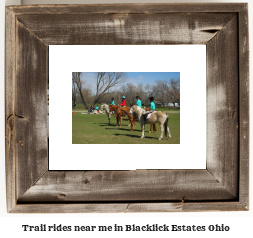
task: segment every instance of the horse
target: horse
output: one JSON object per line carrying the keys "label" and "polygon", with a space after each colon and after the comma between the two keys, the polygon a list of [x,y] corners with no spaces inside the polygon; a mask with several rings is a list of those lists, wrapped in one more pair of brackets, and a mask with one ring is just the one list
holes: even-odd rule
{"label": "horse", "polygon": [[120,126],[121,124],[121,115],[120,115],[117,113],[116,112],[119,107],[120,106],[112,105],[110,103],[109,108],[109,113],[113,114],[114,116],[115,118],[116,116],[116,122],[117,120],[116,127],[117,127],[119,123],[119,119],[120,121]]}
{"label": "horse", "polygon": [[135,118],[129,113],[130,109],[130,107],[124,106],[125,107],[120,107],[116,109],[116,111],[114,115],[117,116],[117,123],[116,127],[119,123],[120,121],[120,128],[121,126],[121,117],[125,115],[127,115],[129,119],[130,122],[128,126],[132,125],[131,126],[131,131],[135,130],[134,129],[134,125],[136,126]]}
{"label": "horse", "polygon": [[108,105],[104,103],[101,105],[101,110],[104,109],[105,109],[105,111],[107,115],[109,121],[108,125],[110,125],[110,123],[111,115],[115,112],[111,111],[110,113],[110,109],[109,105]]}
{"label": "horse", "polygon": [[[108,124],[110,125],[111,114],[112,115],[113,115],[117,118],[116,112],[116,110],[120,107],[118,106],[112,105],[108,105],[105,103],[104,102],[101,106],[101,110],[104,109],[105,109],[105,111],[107,115],[109,122]],[[157,131],[156,124],[150,124],[150,129],[149,133],[153,132],[152,131],[152,129],[155,133]],[[117,125],[118,127],[118,119],[119,121],[120,119],[120,125],[121,127],[121,119],[122,113],[119,119],[118,118],[117,121],[116,127]],[[136,125],[136,122],[134,118],[134,125]],[[150,110],[150,108],[146,108],[145,110]],[[128,126],[132,125],[131,124],[131,119],[130,122]],[[124,112],[124,109],[123,110]]]}
{"label": "horse", "polygon": [[[128,116],[130,122],[128,126],[132,125],[131,126],[131,131],[133,131],[133,126],[136,126],[136,120],[137,118],[132,117],[130,113],[129,114],[130,108],[131,107],[123,107],[113,106],[115,107],[111,107],[111,111],[112,110],[116,109],[116,113],[115,111],[114,115],[117,119],[117,123],[116,126],[118,126],[118,124],[121,128],[121,123],[122,119],[121,117],[125,115],[129,115]],[[154,132],[158,131],[157,130],[155,122],[154,124],[150,124],[150,129],[149,133],[151,133],[153,129]],[[150,110],[150,108],[146,108],[145,110]]]}
{"label": "horse", "polygon": [[[158,132],[157,131],[156,123],[152,124],[150,124],[150,128],[149,133],[153,132],[152,131],[153,129],[154,132]],[[151,108],[145,108],[146,112],[147,111],[151,110]]]}
{"label": "horse", "polygon": [[158,122],[161,130],[161,134],[158,140],[161,140],[163,137],[163,132],[165,129],[165,136],[166,138],[168,134],[168,139],[172,138],[171,137],[170,131],[168,125],[168,121],[169,117],[167,113],[160,111],[154,111],[147,120],[148,121],[144,122],[143,113],[145,113],[145,109],[141,109],[143,108],[136,106],[138,105],[133,105],[130,109],[129,113],[132,114],[136,114],[140,122],[142,133],[141,139],[143,139],[145,136],[145,124],[153,124],[157,122]]}
{"label": "horse", "polygon": [[115,105],[114,105],[110,104],[109,107],[109,112],[114,112],[120,107]]}
{"label": "horse", "polygon": [[[150,128],[149,133],[152,133],[152,131],[157,132],[157,130],[156,123],[152,124],[150,124]],[[151,110],[151,108],[145,108],[146,112],[147,111]],[[135,121],[138,120],[138,117],[134,117]],[[130,104],[130,108],[131,107],[135,104]],[[136,126],[136,123],[135,124]]]}
{"label": "horse", "polygon": [[101,110],[104,109],[107,115],[109,123],[108,121],[108,125],[110,125],[111,114],[112,116],[113,114],[116,118],[115,112],[119,106],[115,106],[110,104],[111,105],[107,105],[106,103],[103,103],[101,106]]}

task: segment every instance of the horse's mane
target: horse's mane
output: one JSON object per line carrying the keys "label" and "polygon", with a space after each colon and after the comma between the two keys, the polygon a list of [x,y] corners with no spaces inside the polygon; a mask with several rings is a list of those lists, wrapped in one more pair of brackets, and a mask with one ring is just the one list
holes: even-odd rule
{"label": "horse's mane", "polygon": [[146,110],[136,105],[134,105],[130,108],[133,108],[135,113],[136,113],[138,117],[141,117],[142,115],[145,111]]}
{"label": "horse's mane", "polygon": [[101,104],[101,106],[105,107],[107,109],[109,109],[109,105],[108,105],[105,103]]}

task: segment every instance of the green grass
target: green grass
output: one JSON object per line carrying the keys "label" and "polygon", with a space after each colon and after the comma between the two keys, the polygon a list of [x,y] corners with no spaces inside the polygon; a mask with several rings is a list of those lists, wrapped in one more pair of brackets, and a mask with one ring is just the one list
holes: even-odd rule
{"label": "green grass", "polygon": [[122,119],[122,128],[115,127],[116,123],[116,118],[112,116],[111,119],[111,125],[108,125],[108,119],[106,114],[82,114],[79,112],[74,113],[76,114],[72,114],[72,143],[75,144],[180,144],[180,113],[169,113],[169,123],[168,123],[172,137],[170,140],[165,139],[158,141],[160,134],[160,128],[157,123],[157,133],[153,133],[155,132],[149,133],[150,124],[145,126],[145,138],[140,140],[141,134],[140,122],[136,122],[136,126],[133,132],[130,131],[130,127],[128,127],[128,121]]}

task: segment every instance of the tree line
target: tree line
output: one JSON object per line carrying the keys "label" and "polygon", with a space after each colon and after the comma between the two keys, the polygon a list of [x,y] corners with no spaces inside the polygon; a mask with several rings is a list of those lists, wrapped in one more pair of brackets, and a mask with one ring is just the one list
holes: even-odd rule
{"label": "tree line", "polygon": [[[149,105],[149,97],[155,97],[155,103],[164,106],[169,103],[173,103],[174,107],[176,104],[180,105],[180,79],[160,80],[155,80],[154,84],[144,84],[140,83],[136,85],[131,83],[127,83],[127,74],[123,72],[96,72],[96,92],[94,93],[86,84],[86,82],[81,80],[81,72],[73,72],[72,75],[72,104],[74,109],[77,103],[82,103],[86,109],[88,108],[88,104],[94,104],[105,103],[109,104],[111,101],[111,97],[113,97],[116,105],[120,103],[122,99],[122,95],[126,97],[127,105],[134,104],[136,101],[136,95],[140,96],[143,106]],[[117,86],[117,89],[114,87]]]}

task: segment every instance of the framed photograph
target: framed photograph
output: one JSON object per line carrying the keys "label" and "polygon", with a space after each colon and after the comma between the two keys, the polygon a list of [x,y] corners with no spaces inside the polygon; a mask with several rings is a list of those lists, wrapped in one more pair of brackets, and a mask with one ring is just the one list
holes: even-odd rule
{"label": "framed photograph", "polygon": [[[241,3],[202,3],[200,4],[144,4],[16,6],[6,7],[6,107],[5,111],[6,133],[6,157],[7,211],[14,213],[40,213],[127,212],[249,211],[249,51],[248,32],[248,5]],[[133,138],[142,136],[141,123],[132,130],[124,121],[121,128],[102,126],[109,123],[102,105],[111,103],[103,96],[98,102],[94,96],[92,102],[97,103],[97,108],[93,108],[89,105],[81,111],[75,109],[76,105],[73,99],[73,77],[86,77],[92,91],[93,86],[91,75],[98,78],[102,75],[100,71],[106,72],[106,77],[113,77],[114,72],[123,72],[135,81],[139,77],[156,75],[152,87],[170,78],[169,74],[159,77],[158,73],[167,73],[178,72],[180,84],[180,135],[177,139],[178,129],[171,133],[171,137],[158,140],[160,133],[149,133],[146,124],[145,139]],[[128,92],[129,85],[124,88],[112,88],[106,92],[110,99],[116,97],[116,89],[121,94]],[[104,138],[96,137],[96,143],[91,139],[87,140],[90,126],[94,132],[98,130]],[[136,102],[142,87],[146,86],[149,79],[145,78],[142,85],[133,85],[136,89]],[[169,160],[180,161],[182,168],[167,164]],[[167,100],[165,105],[160,98],[155,104],[168,107],[172,101]],[[83,128],[86,132],[84,141],[76,133]],[[90,123],[89,128],[77,123],[79,119],[84,123]],[[152,120],[146,117],[139,117],[139,121]],[[202,48],[201,54],[197,56],[197,47]],[[150,105],[143,102],[142,109]],[[117,111],[120,116],[128,112]],[[129,106],[129,116],[134,110]],[[77,146],[84,146],[77,153]],[[93,115],[95,110],[103,114]],[[116,137],[117,143],[109,142]],[[145,94],[142,101],[150,96]]]}
{"label": "framed photograph", "polygon": [[[206,51],[206,45],[70,45],[51,45],[49,49],[49,85],[50,91],[49,122],[50,128],[49,139],[49,170],[125,170],[148,169],[206,169]],[[146,114],[132,118],[130,107],[138,102],[143,111],[148,109]],[[144,136],[139,122],[144,116],[151,117],[144,126]],[[194,102],[199,109],[197,118],[191,115]],[[161,111],[157,113],[150,114],[151,96],[153,99],[154,111]],[[191,134],[191,138],[189,142],[189,125],[193,128],[199,128]],[[61,96],[59,101],[59,77],[61,82]],[[195,84],[196,94],[189,89]],[[119,52],[120,60],[111,52]],[[72,113],[62,113],[67,112],[66,108],[72,108]],[[197,140],[200,148],[196,151],[195,144]],[[95,70],[108,70],[112,72],[96,72]],[[127,145],[130,153],[124,152]],[[194,158],[189,159],[189,154],[194,154]],[[102,51],[103,57],[97,57]],[[154,64],[150,56],[156,59]],[[93,158],[87,162],[86,157]],[[151,120],[155,120],[153,124],[149,124]],[[81,72],[85,69],[91,72]],[[148,152],[148,156],[142,152]],[[116,84],[111,87],[112,82]],[[122,161],[129,161],[123,164]]]}

